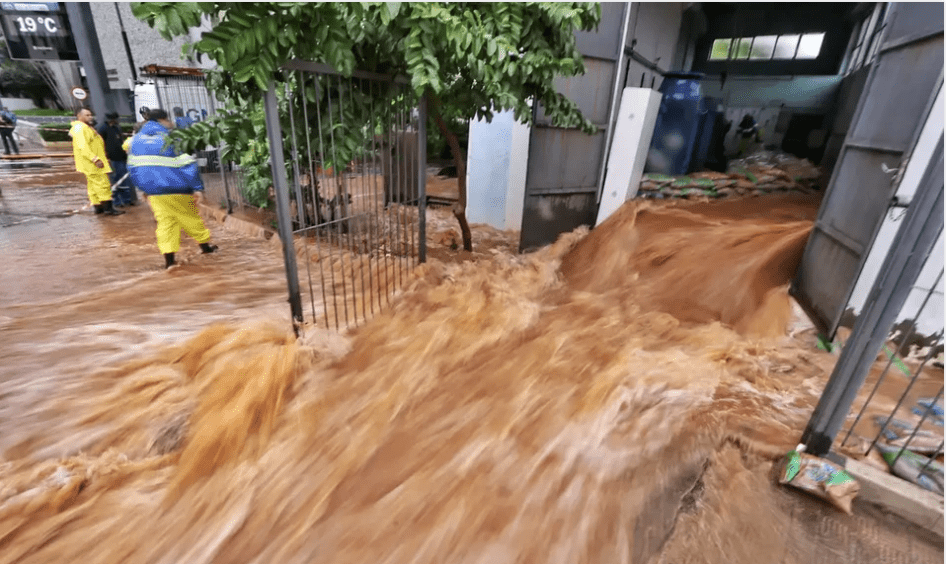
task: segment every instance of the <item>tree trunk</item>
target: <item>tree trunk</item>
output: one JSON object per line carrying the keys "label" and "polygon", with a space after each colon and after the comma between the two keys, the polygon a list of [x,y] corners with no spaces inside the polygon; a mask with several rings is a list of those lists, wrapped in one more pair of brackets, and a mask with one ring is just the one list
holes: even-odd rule
{"label": "tree trunk", "polygon": [[448,128],[439,111],[440,105],[438,99],[428,91],[427,96],[430,113],[447,142],[451,150],[458,177],[458,200],[452,211],[460,226],[463,243],[463,249],[472,253],[472,234],[465,214],[467,199],[465,158],[460,147],[457,136]]}

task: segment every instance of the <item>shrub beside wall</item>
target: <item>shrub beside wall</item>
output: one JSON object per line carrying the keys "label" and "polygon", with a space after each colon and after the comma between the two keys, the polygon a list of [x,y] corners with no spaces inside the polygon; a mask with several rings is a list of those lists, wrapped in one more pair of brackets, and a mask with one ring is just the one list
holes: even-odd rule
{"label": "shrub beside wall", "polygon": [[[46,142],[63,142],[61,141],[71,142],[71,137],[67,134],[70,128],[70,124],[41,124],[38,129],[41,136]],[[121,126],[123,133],[127,136],[131,135],[133,126],[122,124]]]}

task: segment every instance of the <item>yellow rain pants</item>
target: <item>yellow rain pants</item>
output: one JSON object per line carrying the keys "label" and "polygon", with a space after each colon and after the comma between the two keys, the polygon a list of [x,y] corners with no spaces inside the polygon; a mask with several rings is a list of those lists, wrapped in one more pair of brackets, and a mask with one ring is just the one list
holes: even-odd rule
{"label": "yellow rain pants", "polygon": [[98,205],[104,201],[108,201],[112,200],[111,185],[107,174],[86,174],[87,182],[87,191],[90,202],[94,205]]}
{"label": "yellow rain pants", "polygon": [[180,234],[181,228],[198,243],[205,243],[210,240],[211,234],[204,224],[197,210],[193,195],[182,194],[152,195],[147,198],[157,223],[156,235],[158,248],[162,254],[178,252],[180,247]]}

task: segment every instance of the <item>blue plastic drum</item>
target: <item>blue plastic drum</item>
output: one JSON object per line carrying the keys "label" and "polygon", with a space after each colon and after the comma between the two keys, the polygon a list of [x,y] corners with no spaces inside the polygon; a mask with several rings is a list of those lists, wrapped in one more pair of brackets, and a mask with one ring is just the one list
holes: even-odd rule
{"label": "blue plastic drum", "polygon": [[651,172],[672,175],[682,175],[687,174],[696,146],[701,119],[706,112],[703,103],[703,98],[699,80],[705,76],[701,73],[674,72],[666,74],[659,90],[663,95],[645,168],[646,172]]}

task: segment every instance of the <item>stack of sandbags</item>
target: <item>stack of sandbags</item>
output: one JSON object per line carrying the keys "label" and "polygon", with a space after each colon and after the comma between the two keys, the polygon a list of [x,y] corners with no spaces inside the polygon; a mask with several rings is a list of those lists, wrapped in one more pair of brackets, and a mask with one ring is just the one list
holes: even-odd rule
{"label": "stack of sandbags", "polygon": [[644,175],[639,192],[639,198],[679,198],[743,196],[783,191],[795,191],[805,193],[818,192],[817,181],[821,176],[821,170],[805,159],[799,159],[791,155],[762,151],[749,157],[732,162],[726,173],[703,171],[684,176],[672,176],[650,173]]}

